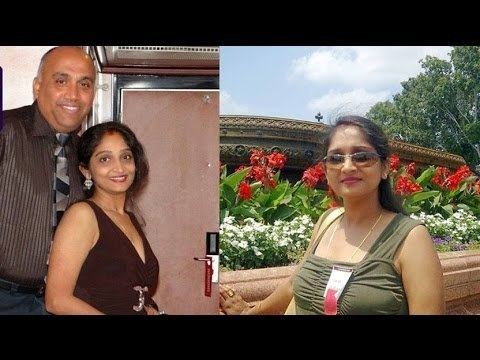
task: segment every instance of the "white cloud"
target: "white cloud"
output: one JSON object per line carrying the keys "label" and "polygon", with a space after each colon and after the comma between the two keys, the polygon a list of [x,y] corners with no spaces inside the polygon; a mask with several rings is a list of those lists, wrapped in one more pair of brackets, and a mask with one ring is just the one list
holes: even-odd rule
{"label": "white cloud", "polygon": [[376,46],[354,46],[352,47],[325,47],[306,56],[293,60],[288,75],[289,79],[304,79],[330,87],[341,87],[350,89],[363,88],[369,91],[379,91],[399,86],[400,82],[418,74],[421,70],[419,60],[423,59],[427,54],[448,60],[448,53],[453,49],[449,47],[429,47],[407,46],[386,47]]}
{"label": "white cloud", "polygon": [[311,100],[308,104],[308,109],[316,113],[321,112],[323,116],[323,121],[326,122],[333,120],[338,116],[348,114],[361,115],[365,115],[371,107],[378,102],[387,100],[390,96],[389,91],[369,92],[362,88],[347,92],[339,92],[335,90],[331,90],[325,95],[319,98]]}
{"label": "white cloud", "polygon": [[228,114],[243,115],[247,115],[249,114],[249,110],[247,106],[237,103],[227,91],[220,90],[220,114]]}

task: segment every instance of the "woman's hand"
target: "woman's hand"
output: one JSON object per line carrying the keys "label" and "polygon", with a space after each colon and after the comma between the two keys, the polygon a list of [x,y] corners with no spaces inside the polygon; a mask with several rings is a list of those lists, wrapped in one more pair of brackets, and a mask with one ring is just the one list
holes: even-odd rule
{"label": "woman's hand", "polygon": [[148,316],[149,315],[164,315],[165,313],[166,312],[162,311],[161,312],[154,307],[150,305],[146,306],[144,306],[144,308],[146,311]]}
{"label": "woman's hand", "polygon": [[153,307],[151,306],[144,306],[145,311],[146,309],[147,315],[158,315],[159,312]]}
{"label": "woman's hand", "polygon": [[220,301],[220,308],[223,313],[227,315],[236,315],[245,314],[246,310],[250,309],[250,305],[239,295],[231,288],[227,286],[220,285],[219,289],[220,295],[219,299]]}

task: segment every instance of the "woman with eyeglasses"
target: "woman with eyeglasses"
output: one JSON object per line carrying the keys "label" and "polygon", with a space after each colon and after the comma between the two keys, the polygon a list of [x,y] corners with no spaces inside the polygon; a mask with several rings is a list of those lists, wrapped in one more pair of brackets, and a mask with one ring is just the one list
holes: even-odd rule
{"label": "woman with eyeglasses", "polygon": [[222,286],[220,290],[220,307],[225,314],[278,314],[284,312],[304,315],[323,314],[332,315],[373,314],[377,315],[430,314],[445,314],[445,302],[442,268],[431,238],[426,228],[422,223],[407,216],[392,191],[389,181],[388,157],[389,153],[388,140],[379,126],[367,119],[359,116],[345,116],[338,119],[328,135],[326,143],[327,152],[324,161],[328,184],[343,203],[343,207],[328,210],[321,216],[314,229],[310,246],[293,275],[269,296],[252,307],[230,288]]}

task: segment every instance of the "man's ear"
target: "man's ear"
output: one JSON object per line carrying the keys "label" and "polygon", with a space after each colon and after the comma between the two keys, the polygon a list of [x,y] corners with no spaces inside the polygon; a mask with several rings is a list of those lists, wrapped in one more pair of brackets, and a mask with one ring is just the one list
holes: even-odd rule
{"label": "man's ear", "polygon": [[33,88],[34,98],[37,99],[41,84],[39,79],[36,76],[33,81]]}

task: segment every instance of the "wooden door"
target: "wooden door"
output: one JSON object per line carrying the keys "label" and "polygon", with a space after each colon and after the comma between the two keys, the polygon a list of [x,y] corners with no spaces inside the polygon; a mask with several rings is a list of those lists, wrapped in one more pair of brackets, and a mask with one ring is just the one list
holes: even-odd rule
{"label": "wooden door", "polygon": [[219,222],[219,198],[218,191],[219,169],[219,95],[217,90],[182,90],[178,91],[150,90],[122,90],[121,120],[134,131],[145,148],[150,166],[149,184],[138,200],[138,204],[146,221],[146,235],[160,263],[159,287],[154,298],[160,308],[169,314],[218,314],[218,284],[213,283],[211,297],[205,296],[205,262],[194,261],[193,257],[204,257],[206,253],[206,232],[218,232]]}

